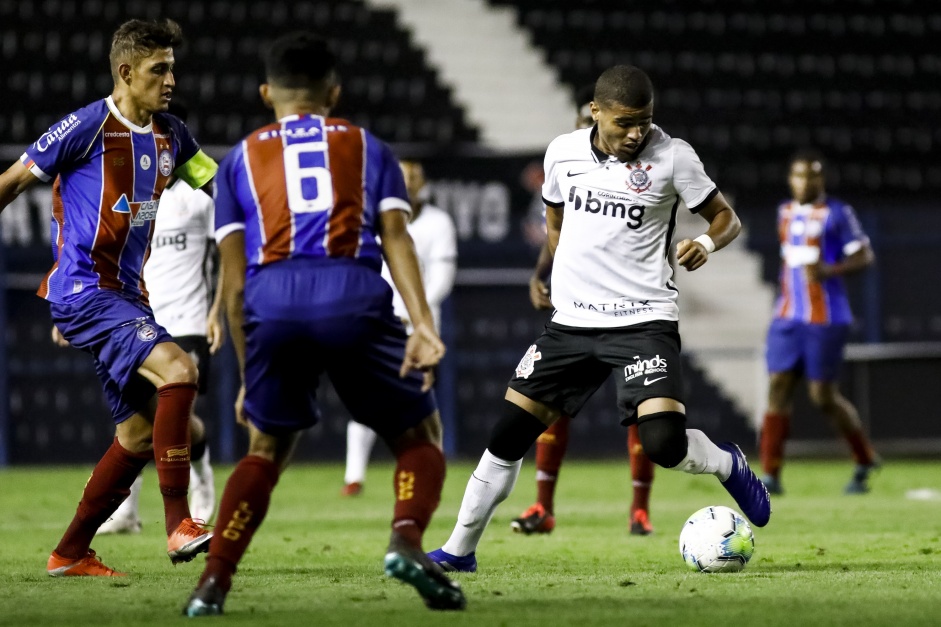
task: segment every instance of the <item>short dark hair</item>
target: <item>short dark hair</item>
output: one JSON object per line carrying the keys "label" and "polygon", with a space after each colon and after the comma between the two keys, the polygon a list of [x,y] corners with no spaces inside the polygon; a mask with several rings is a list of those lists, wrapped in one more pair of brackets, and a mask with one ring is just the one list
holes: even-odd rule
{"label": "short dark hair", "polygon": [[577,109],[579,109],[588,104],[594,99],[595,85],[591,84],[587,84],[582,86],[576,90],[574,97],[574,103]]}
{"label": "short dark hair", "polygon": [[287,88],[315,89],[324,87],[336,79],[336,57],[325,40],[316,34],[305,31],[297,31],[282,36],[273,41],[263,55],[267,82]]}
{"label": "short dark hair", "polygon": [[643,108],[653,101],[653,85],[647,74],[637,67],[630,65],[616,65],[604,71],[596,81],[594,91],[594,101],[601,106],[609,106],[618,104],[629,108]]}
{"label": "short dark hair", "polygon": [[183,41],[182,30],[178,23],[170,19],[156,20],[147,21],[138,19],[133,19],[123,23],[113,34],[109,57],[113,79],[118,80],[118,67],[122,62],[135,63],[141,59],[151,55],[154,50],[179,46]]}
{"label": "short dark hair", "polygon": [[810,147],[803,147],[795,151],[792,155],[788,163],[789,167],[795,163],[800,162],[806,162],[808,163],[819,162],[822,172],[826,170],[826,160],[822,153],[818,149]]}

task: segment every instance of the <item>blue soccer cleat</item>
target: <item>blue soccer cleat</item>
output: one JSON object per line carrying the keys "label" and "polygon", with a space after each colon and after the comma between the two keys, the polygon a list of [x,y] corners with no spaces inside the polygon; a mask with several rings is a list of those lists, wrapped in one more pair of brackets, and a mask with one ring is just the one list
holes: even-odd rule
{"label": "blue soccer cleat", "polygon": [[744,454],[738,446],[730,441],[716,445],[721,449],[731,453],[733,461],[731,475],[722,484],[734,499],[745,515],[755,526],[762,527],[768,523],[772,512],[769,492],[766,487],[750,468]]}
{"label": "blue soccer cleat", "polygon": [[850,481],[844,489],[844,494],[867,494],[870,490],[869,481],[871,474],[881,468],[881,460],[875,460],[869,464],[863,464],[857,465]]}
{"label": "blue soccer cleat", "polygon": [[431,561],[437,563],[444,571],[451,572],[467,572],[472,573],[477,571],[477,562],[474,551],[466,556],[456,556],[448,553],[439,548],[427,554]]}
{"label": "blue soccer cleat", "polygon": [[765,486],[771,495],[783,495],[784,491],[780,479],[770,475],[766,475],[762,478],[762,482]]}

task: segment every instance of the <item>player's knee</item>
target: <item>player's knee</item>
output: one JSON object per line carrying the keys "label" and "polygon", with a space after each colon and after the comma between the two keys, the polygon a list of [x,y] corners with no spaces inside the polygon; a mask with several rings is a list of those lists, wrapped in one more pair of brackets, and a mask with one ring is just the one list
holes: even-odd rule
{"label": "player's knee", "polygon": [[821,410],[828,409],[836,404],[836,399],[838,395],[835,386],[829,384],[813,383],[808,387],[808,398],[815,407]]}
{"label": "player's knee", "polygon": [[441,449],[443,441],[443,429],[439,412],[435,410],[415,426],[392,438],[386,437],[385,441],[394,454],[398,455],[403,451],[417,444],[427,442]]}
{"label": "player's knee", "polygon": [[504,401],[503,415],[494,428],[487,449],[495,456],[506,461],[515,461],[521,459],[531,447],[539,436],[547,429],[547,425],[528,412],[511,402]]}
{"label": "player's knee", "polygon": [[686,417],[683,413],[671,411],[648,414],[640,418],[638,422],[638,430],[642,447],[647,456],[655,463],[663,467],[670,468],[677,466],[687,455]]}

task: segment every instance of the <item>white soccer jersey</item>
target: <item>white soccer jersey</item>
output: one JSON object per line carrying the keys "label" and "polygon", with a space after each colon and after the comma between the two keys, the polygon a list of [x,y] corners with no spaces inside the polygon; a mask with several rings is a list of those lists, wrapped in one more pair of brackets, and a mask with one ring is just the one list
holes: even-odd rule
{"label": "white soccer jersey", "polygon": [[[436,329],[440,332],[441,305],[453,288],[456,272],[457,247],[456,230],[452,219],[447,212],[437,207],[425,204],[417,218],[407,225],[407,229],[414,242],[427,300],[433,316]],[[388,267],[384,262],[382,270],[383,277],[393,286],[393,305],[395,314],[401,318],[408,318],[408,313],[403,300],[396,289],[390,275]],[[412,330],[409,325],[408,332]]]}
{"label": "white soccer jersey", "polygon": [[564,208],[560,240],[555,254],[551,279],[551,298],[555,311],[552,320],[563,325],[591,328],[628,326],[653,320],[678,320],[677,292],[672,280],[669,252],[676,222],[676,211],[681,198],[692,212],[698,211],[718,193],[696,153],[687,142],[670,136],[653,124],[640,152],[629,162],[623,163],[595,148],[592,143],[594,128],[582,129],[557,137],[548,147],[545,158],[545,181],[542,192],[545,204]]}
{"label": "white soccer jersey", "polygon": [[206,335],[210,296],[209,247],[213,232],[213,201],[206,193],[193,189],[182,180],[178,180],[163,191],[156,218],[150,256],[144,267],[144,278],[156,319],[172,336]]}

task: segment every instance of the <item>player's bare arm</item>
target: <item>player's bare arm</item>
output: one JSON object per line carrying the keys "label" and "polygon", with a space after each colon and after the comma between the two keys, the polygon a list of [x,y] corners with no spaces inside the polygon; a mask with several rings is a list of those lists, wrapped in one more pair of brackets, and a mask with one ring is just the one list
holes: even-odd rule
{"label": "player's bare arm", "polygon": [[36,183],[39,179],[26,168],[20,161],[16,161],[2,174],[0,174],[0,212],[18,196],[31,186]]}
{"label": "player's bare arm", "polygon": [[548,243],[544,243],[541,249],[531,277],[529,283],[529,293],[531,302],[536,310],[544,310],[552,308],[548,284],[548,280],[551,274],[553,258],[552,254],[549,252]]}
{"label": "player's bare arm", "polygon": [[814,281],[820,282],[832,277],[839,276],[847,276],[861,271],[873,263],[875,259],[874,252],[869,244],[864,244],[861,249],[846,257],[837,263],[831,264],[820,262],[807,266],[807,271],[810,278]]}
{"label": "player's bare arm", "polygon": [[689,271],[693,271],[705,264],[710,253],[723,248],[736,238],[741,230],[741,222],[734,210],[720,192],[698,213],[710,224],[703,238],[706,242],[711,241],[714,247],[711,251],[707,249],[707,244],[697,239],[685,239],[677,244],[676,255],[678,264]]}
{"label": "player's bare arm", "polygon": [[242,413],[242,406],[244,395],[245,337],[243,328],[244,318],[244,291],[247,262],[245,252],[245,237],[243,231],[239,230],[228,234],[218,245],[220,269],[219,274],[219,283],[217,299],[221,300],[227,318],[229,330],[239,365],[240,378],[242,382],[235,406],[236,420],[244,426],[248,424]]}
{"label": "player's bare arm", "polygon": [[381,245],[395,286],[402,298],[412,322],[414,331],[409,337],[406,348],[406,355],[400,372],[403,376],[411,369],[426,370],[436,366],[445,353],[445,348],[435,330],[433,318],[424,293],[419,266],[412,239],[406,228],[408,217],[404,211],[391,210],[383,212],[380,218],[381,232]]}
{"label": "player's bare arm", "polygon": [[225,342],[225,327],[222,300],[222,292],[221,288],[222,280],[222,269],[220,265],[220,261],[218,248],[214,243],[210,243],[211,254],[214,259],[214,267],[217,268],[216,275],[216,288],[214,298],[207,315],[207,339],[209,343],[209,348],[210,354],[215,354]]}

